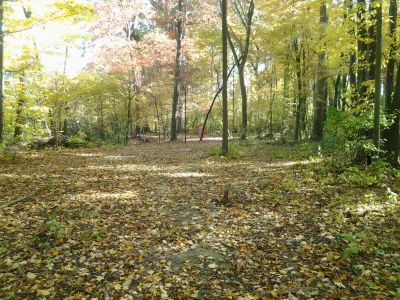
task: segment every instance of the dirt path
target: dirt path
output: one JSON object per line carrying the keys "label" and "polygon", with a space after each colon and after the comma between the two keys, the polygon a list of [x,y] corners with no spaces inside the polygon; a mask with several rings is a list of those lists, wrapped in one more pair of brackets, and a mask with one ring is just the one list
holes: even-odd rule
{"label": "dirt path", "polygon": [[[349,297],[366,294],[367,286],[350,284],[357,278],[340,260],[339,239],[333,228],[326,227],[329,210],[325,205],[328,197],[340,192],[334,187],[327,187],[322,194],[315,189],[316,182],[304,177],[303,170],[308,163],[289,148],[260,148],[246,159],[229,161],[207,155],[216,144],[209,141],[205,144],[147,144],[114,149],[45,151],[38,154],[24,156],[18,164],[5,164],[0,167],[0,205],[28,195],[28,200],[0,210],[0,276],[0,298],[103,299],[207,299],[312,298],[316,299]],[[229,189],[231,202],[228,206],[220,202],[225,188]],[[280,153],[284,153],[284,158],[278,158]],[[380,298],[378,291],[373,298]]]}

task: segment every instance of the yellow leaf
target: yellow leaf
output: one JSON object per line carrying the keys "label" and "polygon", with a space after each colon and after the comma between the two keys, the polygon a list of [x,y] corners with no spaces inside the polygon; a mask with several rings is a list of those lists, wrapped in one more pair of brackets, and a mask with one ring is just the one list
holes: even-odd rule
{"label": "yellow leaf", "polygon": [[48,289],[44,290],[38,290],[37,292],[38,296],[47,296],[51,294],[50,290]]}
{"label": "yellow leaf", "polygon": [[27,274],[27,278],[30,280],[32,280],[36,278],[36,274],[30,272],[28,273]]}

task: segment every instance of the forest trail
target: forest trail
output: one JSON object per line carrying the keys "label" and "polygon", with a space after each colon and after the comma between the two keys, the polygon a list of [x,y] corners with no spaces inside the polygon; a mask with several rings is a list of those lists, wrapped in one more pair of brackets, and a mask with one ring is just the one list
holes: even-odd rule
{"label": "forest trail", "polygon": [[[341,192],[340,187],[327,185],[322,190],[317,181],[305,175],[310,163],[297,148],[261,144],[250,147],[251,154],[239,160],[226,160],[213,155],[217,142],[193,143],[185,144],[146,144],[116,148],[46,151],[22,156],[17,164],[7,163],[0,166],[0,206],[21,197],[27,200],[0,209],[0,298],[12,296],[18,299],[48,298],[79,299],[86,298],[109,299],[210,299],[335,298],[368,295],[378,299],[385,287],[370,289],[367,279],[363,284],[347,263],[341,261],[343,242],[328,216],[332,209],[326,204]],[[230,204],[221,203],[225,188],[229,189]]]}

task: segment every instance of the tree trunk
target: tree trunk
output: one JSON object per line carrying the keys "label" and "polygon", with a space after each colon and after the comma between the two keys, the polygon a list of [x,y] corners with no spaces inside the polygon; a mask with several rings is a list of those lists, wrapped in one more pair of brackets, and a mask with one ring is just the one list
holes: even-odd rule
{"label": "tree trunk", "polygon": [[302,78],[301,63],[301,54],[298,43],[299,43],[297,38],[295,38],[293,42],[293,44],[295,52],[296,66],[297,88],[297,103],[296,110],[295,127],[294,138],[297,143],[301,140],[302,129],[301,120],[301,112],[303,88]]}
{"label": "tree trunk", "polygon": [[4,72],[4,65],[3,67],[4,61],[4,43],[3,22],[3,11],[4,13],[3,4],[3,0],[0,0],[0,144],[3,143],[4,139],[4,109],[3,111],[4,103],[3,105],[4,99],[4,76],[3,78]]}
{"label": "tree trunk", "polygon": [[333,101],[331,105],[333,107],[334,107],[337,111],[340,105],[341,95],[341,91],[342,93],[341,86],[340,88],[342,78],[340,74],[339,74],[336,79],[334,83],[334,97]]}
{"label": "tree trunk", "polygon": [[390,43],[389,58],[387,68],[386,83],[385,106],[386,110],[390,110],[393,98],[395,68],[396,60],[396,45],[397,41],[396,39],[397,17],[397,10],[398,6],[397,4],[397,0],[390,0],[389,17],[390,22],[389,23],[390,28],[389,31],[389,35],[391,39]]}
{"label": "tree trunk", "polygon": [[175,73],[174,78],[174,86],[172,104],[171,128],[171,134],[170,141],[177,141],[177,113],[179,98],[180,91],[179,90],[179,85],[181,73],[182,53],[183,28],[183,21],[182,17],[183,11],[183,0],[178,0],[178,11],[179,15],[177,23],[177,27],[176,44],[177,42],[176,51]]}
{"label": "tree trunk", "polygon": [[[326,51],[321,51],[318,56],[318,67],[316,89],[314,105],[314,111],[313,128],[312,139],[316,141],[322,140],[323,134],[323,128],[325,120],[328,96],[327,91],[327,82],[326,59]],[[325,2],[322,2],[320,9],[320,15],[321,37],[323,37],[325,33],[327,24],[328,22],[327,7]]]}
{"label": "tree trunk", "polygon": [[358,106],[365,104],[367,99],[367,89],[366,82],[368,79],[368,69],[367,50],[367,46],[366,41],[368,37],[367,29],[366,14],[366,0],[357,0],[357,18],[358,36],[357,34],[358,44],[357,79],[357,83],[358,103],[355,104]]}
{"label": "tree trunk", "polygon": [[228,36],[228,30],[227,13],[228,7],[227,0],[221,0],[222,22],[222,54],[223,70],[222,101],[222,113],[223,125],[222,148],[222,152],[225,156],[229,153],[228,118],[228,40],[227,42]]}
{"label": "tree trunk", "polygon": [[275,93],[277,93],[273,90],[274,86],[274,80],[275,79],[271,78],[270,87],[270,96],[271,98],[269,104],[269,132],[268,134],[271,139],[273,139],[274,134],[273,133],[273,104],[275,100]]}
{"label": "tree trunk", "polygon": [[[351,102],[350,105],[352,106],[356,105],[357,101],[358,101],[357,86],[356,67],[357,59],[354,48],[350,51],[349,64],[349,80],[350,98]],[[350,14],[353,9],[353,2],[352,0],[348,0],[347,5],[347,10],[349,14]],[[350,39],[354,40],[356,37],[355,31],[354,27],[351,27],[350,32],[349,30]]]}
{"label": "tree trunk", "polygon": [[341,93],[340,106],[341,110],[345,111],[347,104],[346,98],[347,84],[347,75],[343,75],[342,78],[341,88],[342,92]]}
{"label": "tree trunk", "polygon": [[244,69],[244,65],[240,66],[239,67],[238,73],[239,77],[241,94],[242,104],[242,122],[240,139],[245,140],[247,137],[248,120],[247,103],[248,103],[246,86],[245,82]]}
{"label": "tree trunk", "polygon": [[397,76],[396,85],[393,98],[392,105],[392,109],[394,113],[395,111],[394,117],[394,121],[390,128],[390,129],[386,146],[387,154],[389,162],[394,166],[399,167],[399,163],[400,147],[400,64],[398,64],[397,69]]}
{"label": "tree trunk", "polygon": [[282,113],[281,126],[281,139],[283,139],[284,131],[284,126],[286,119],[287,115],[286,112],[288,111],[289,105],[288,107],[289,101],[289,88],[290,74],[290,70],[288,66],[285,66],[284,73],[283,92],[284,108],[284,112]]}
{"label": "tree trunk", "polygon": [[383,133],[386,141],[385,147],[387,159],[394,167],[399,167],[400,137],[400,97],[400,63],[397,67],[397,81],[395,85],[395,73],[397,41],[395,33],[397,28],[397,10],[398,6],[396,0],[390,0],[389,19],[390,17],[390,37],[393,39],[390,43],[390,55],[387,68],[386,89],[386,97],[385,106],[387,114],[394,117],[393,123],[388,130]]}
{"label": "tree trunk", "polygon": [[21,85],[18,97],[16,112],[16,122],[14,132],[14,138],[17,142],[18,141],[22,138],[23,130],[24,118],[23,113],[24,115],[24,107],[26,102],[24,89],[25,91],[25,73],[23,70],[19,77],[20,85]]}
{"label": "tree trunk", "polygon": [[375,147],[379,149],[380,147],[380,105],[381,91],[382,77],[381,79],[382,71],[382,0],[375,0],[372,4],[378,3],[376,18],[376,44],[375,79],[375,86],[374,109],[374,131],[373,138]]}
{"label": "tree trunk", "polygon": [[[370,41],[368,45],[368,53],[369,71],[368,80],[375,80],[376,70],[376,46],[377,48],[376,41],[376,24],[374,23],[373,25],[369,27],[368,32],[369,39]],[[377,10],[371,2],[369,6],[369,16],[373,16],[377,14]]]}
{"label": "tree trunk", "polygon": [[128,97],[127,108],[127,118],[125,128],[125,132],[124,143],[127,144],[128,144],[129,138],[129,132],[131,128],[132,124],[132,97],[129,93]]}
{"label": "tree trunk", "polygon": [[[245,80],[245,67],[247,62],[250,44],[250,39],[251,35],[252,25],[255,7],[254,6],[254,1],[250,0],[248,10],[246,15],[240,10],[234,10],[239,14],[243,24],[246,29],[246,36],[244,46],[240,41],[236,41],[241,44],[240,45],[241,52],[240,59],[230,34],[228,34],[228,38],[230,47],[236,63],[238,66],[238,71],[240,86],[242,102],[242,114],[241,135],[240,137],[243,141],[247,138],[248,120],[247,103],[248,105],[247,90]],[[240,8],[243,9],[243,7]]]}
{"label": "tree trunk", "polygon": [[177,133],[179,133],[179,134],[183,132],[183,107],[182,103],[178,105],[177,120]]}

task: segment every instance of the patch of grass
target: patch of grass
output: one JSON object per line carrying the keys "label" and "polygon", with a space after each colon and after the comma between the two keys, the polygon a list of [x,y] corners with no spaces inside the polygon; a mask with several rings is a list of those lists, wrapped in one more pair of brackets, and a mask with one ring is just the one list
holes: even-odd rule
{"label": "patch of grass", "polygon": [[13,147],[7,147],[3,144],[0,144],[0,161],[3,161],[7,163],[16,163],[20,157],[20,156],[17,149]]}
{"label": "patch of grass", "polygon": [[86,241],[95,241],[99,242],[103,240],[107,237],[107,228],[103,227],[99,227],[92,230],[88,231],[86,231],[83,235],[83,240]]}
{"label": "patch of grass", "polygon": [[248,152],[247,146],[242,144],[245,144],[243,143],[231,143],[229,146],[229,150],[228,155],[224,155],[221,146],[217,146],[210,149],[210,150],[207,154],[208,157],[214,157],[225,158],[231,160],[235,160],[244,157]]}
{"label": "patch of grass", "polygon": [[289,178],[290,179],[285,179],[282,183],[282,185],[285,190],[290,192],[295,190],[297,186],[297,185],[296,181],[293,180]]}
{"label": "patch of grass", "polygon": [[7,252],[8,251],[9,241],[7,240],[1,240],[0,243],[0,254],[3,253]]}
{"label": "patch of grass", "polygon": [[291,157],[291,153],[289,151],[285,150],[276,150],[271,153],[272,158],[277,159],[289,159]]}

